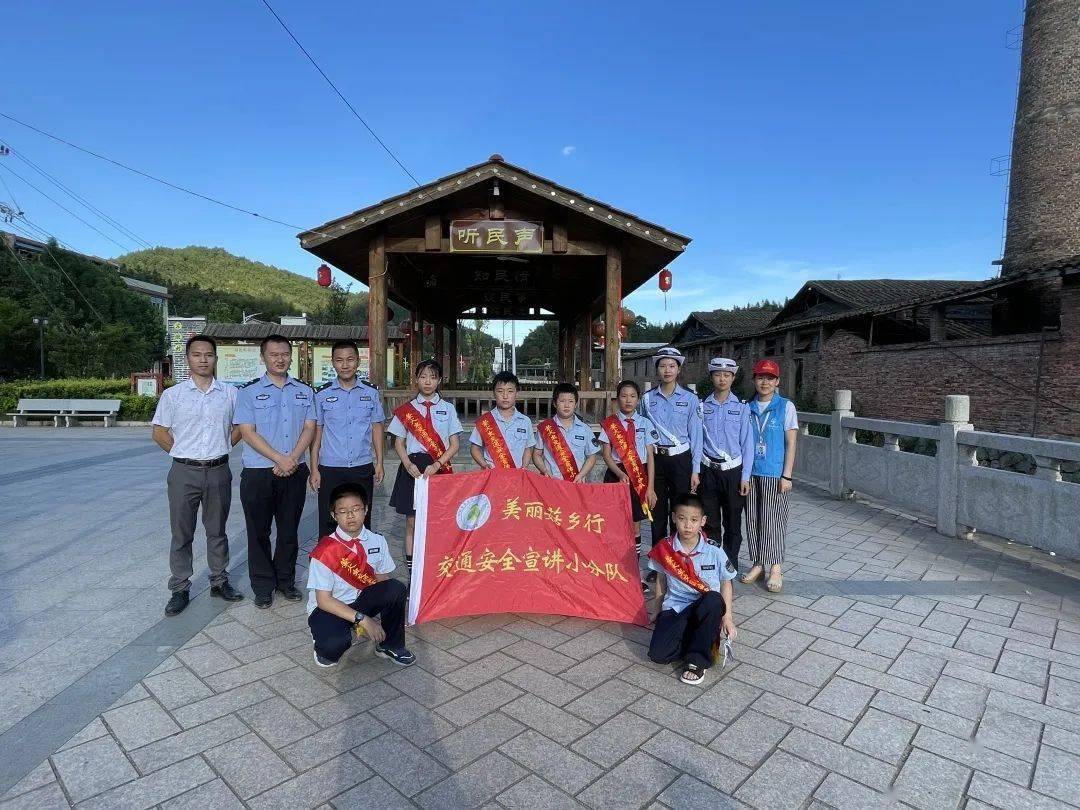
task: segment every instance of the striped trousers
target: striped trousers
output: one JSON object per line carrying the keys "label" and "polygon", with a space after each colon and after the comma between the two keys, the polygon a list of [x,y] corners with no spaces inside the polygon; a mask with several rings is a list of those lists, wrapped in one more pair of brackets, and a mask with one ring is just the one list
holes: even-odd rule
{"label": "striped trousers", "polygon": [[745,541],[752,564],[766,566],[783,563],[785,554],[785,538],[788,516],[788,494],[778,492],[778,486],[781,479],[755,475],[750,478],[750,490],[744,510]]}

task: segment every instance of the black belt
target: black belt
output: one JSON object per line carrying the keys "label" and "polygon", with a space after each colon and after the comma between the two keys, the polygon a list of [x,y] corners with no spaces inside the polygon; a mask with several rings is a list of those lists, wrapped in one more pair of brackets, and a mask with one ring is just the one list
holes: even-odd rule
{"label": "black belt", "polygon": [[654,449],[658,455],[672,457],[676,457],[686,452],[688,448],[683,450],[678,453],[673,453],[675,446],[656,445]]}
{"label": "black belt", "polygon": [[215,459],[209,460],[201,460],[181,458],[173,458],[175,462],[190,466],[202,468],[214,468],[228,463],[230,456],[226,454]]}

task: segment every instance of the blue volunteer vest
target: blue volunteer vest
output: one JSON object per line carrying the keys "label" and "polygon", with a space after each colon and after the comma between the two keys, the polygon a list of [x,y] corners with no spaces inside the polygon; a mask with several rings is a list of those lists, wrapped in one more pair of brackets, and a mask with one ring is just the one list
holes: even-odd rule
{"label": "blue volunteer vest", "polygon": [[[759,404],[755,397],[750,403],[751,422],[755,455],[752,471],[752,475],[778,478],[783,475],[785,456],[785,438],[784,421],[788,400],[775,393],[765,412],[758,411]],[[762,439],[761,425],[764,424],[764,440],[766,448],[765,458],[758,457],[757,449]]]}

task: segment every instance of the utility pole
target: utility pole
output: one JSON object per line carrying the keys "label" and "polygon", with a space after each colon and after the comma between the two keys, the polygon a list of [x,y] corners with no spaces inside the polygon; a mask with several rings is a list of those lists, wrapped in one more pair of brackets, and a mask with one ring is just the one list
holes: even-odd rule
{"label": "utility pole", "polygon": [[45,380],[45,327],[50,323],[46,317],[34,316],[31,321],[39,327],[40,368],[40,379]]}

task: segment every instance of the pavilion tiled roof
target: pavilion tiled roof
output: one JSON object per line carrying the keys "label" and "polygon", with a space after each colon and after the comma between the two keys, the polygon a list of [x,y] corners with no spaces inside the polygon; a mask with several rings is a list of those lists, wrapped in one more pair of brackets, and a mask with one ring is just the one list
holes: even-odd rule
{"label": "pavilion tiled roof", "polygon": [[[326,325],[322,324],[288,325],[257,321],[244,324],[228,323],[209,323],[203,331],[209,336],[216,338],[244,340],[260,340],[272,334],[278,334],[289,339],[302,340],[320,340],[324,341],[343,340],[367,341],[367,325]],[[388,340],[402,340],[404,336],[395,324],[388,325]]]}

